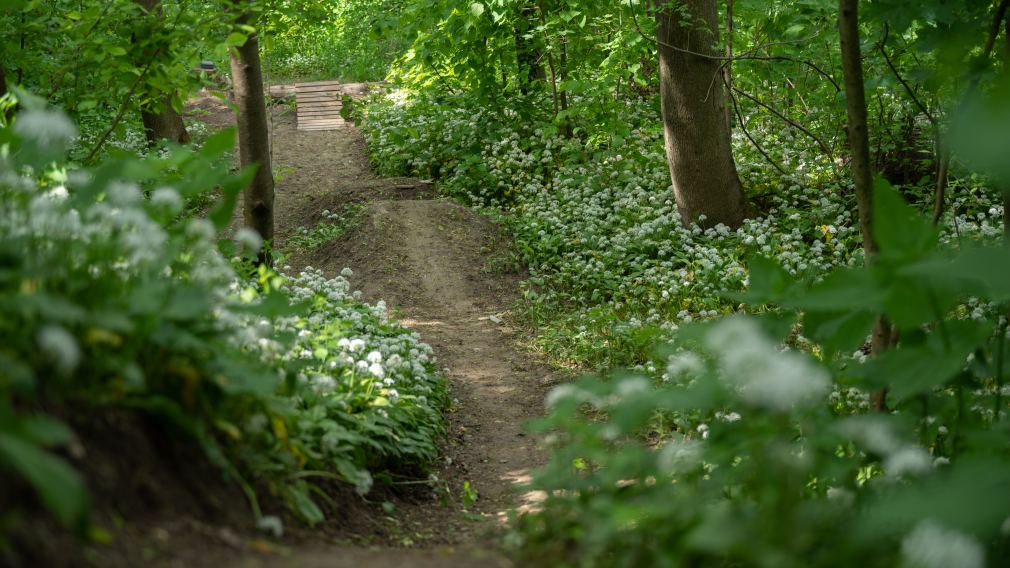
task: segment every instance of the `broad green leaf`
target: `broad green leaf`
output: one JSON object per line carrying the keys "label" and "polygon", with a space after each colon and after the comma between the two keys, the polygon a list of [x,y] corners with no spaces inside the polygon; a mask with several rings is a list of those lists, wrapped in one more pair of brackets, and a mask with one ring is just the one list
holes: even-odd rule
{"label": "broad green leaf", "polygon": [[879,355],[865,364],[860,371],[869,384],[878,387],[889,387],[892,396],[901,401],[946,384],[955,378],[967,364],[967,356],[989,337],[991,325],[987,323],[961,322],[946,322],[944,331],[934,330],[923,344],[899,347]]}
{"label": "broad green leaf", "polygon": [[288,498],[295,511],[309,524],[314,524],[323,521],[325,516],[322,511],[309,496],[304,483],[297,486],[288,486],[287,491]]}
{"label": "broad green leaf", "polygon": [[734,298],[747,303],[756,304],[774,303],[782,300],[795,285],[795,279],[779,265],[766,257],[754,256],[747,260],[749,272],[747,290],[741,294],[733,294]]}
{"label": "broad green leaf", "polygon": [[834,271],[821,282],[813,286],[799,297],[782,302],[784,305],[808,311],[825,311],[834,312],[854,310],[877,312],[881,312],[888,292],[877,280],[872,270],[865,268],[845,268]]}
{"label": "broad green leaf", "polygon": [[872,331],[872,327],[879,316],[875,312],[862,310],[852,310],[837,312],[811,311],[804,313],[803,323],[804,335],[820,344],[828,358],[839,352],[851,353],[862,346]]}
{"label": "broad green leaf", "polygon": [[485,12],[485,6],[479,2],[475,2],[470,4],[469,8],[471,13],[475,17],[479,17]]}
{"label": "broad green leaf", "polygon": [[248,35],[238,32],[233,32],[225,39],[225,44],[228,46],[235,46],[235,47],[244,45],[248,39]]}
{"label": "broad green leaf", "polygon": [[938,230],[921,214],[908,205],[902,197],[885,179],[879,177],[874,180],[873,201],[873,233],[879,247],[881,258],[904,259],[915,259],[924,255],[935,249],[938,241]]}
{"label": "broad green leaf", "polygon": [[26,479],[34,488],[43,504],[67,527],[79,526],[84,520],[88,506],[87,492],[82,478],[72,467],[63,460],[26,440],[0,431],[0,463],[12,469]]}

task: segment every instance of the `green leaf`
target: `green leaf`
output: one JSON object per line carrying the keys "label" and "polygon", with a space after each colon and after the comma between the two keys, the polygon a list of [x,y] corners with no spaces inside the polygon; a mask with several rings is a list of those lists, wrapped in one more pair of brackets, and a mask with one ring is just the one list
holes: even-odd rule
{"label": "green leaf", "polygon": [[921,394],[948,383],[958,375],[967,363],[967,356],[989,337],[991,330],[991,323],[962,322],[944,322],[945,329],[935,331],[928,336],[926,342],[920,345],[905,346],[883,353],[866,363],[860,370],[865,379],[874,386],[890,388],[891,395],[900,401]]}
{"label": "green leaf", "polygon": [[232,47],[236,47],[244,45],[248,39],[248,35],[238,32],[233,32],[225,39],[225,45]]}
{"label": "green leaf", "polygon": [[752,304],[763,304],[780,302],[795,285],[795,279],[783,268],[775,262],[765,257],[755,256],[748,259],[747,264],[749,269],[748,288],[746,292],[734,296],[737,300]]}
{"label": "green leaf", "polygon": [[479,2],[475,2],[470,4],[469,8],[471,13],[475,17],[479,17],[485,12],[485,6]]}
{"label": "green leaf", "polygon": [[13,430],[22,439],[42,447],[53,447],[65,445],[72,439],[73,435],[70,429],[62,422],[54,418],[43,415],[25,417],[18,420]]}
{"label": "green leaf", "polygon": [[888,292],[878,282],[873,271],[865,268],[846,268],[834,271],[821,282],[813,286],[797,298],[782,302],[784,305],[810,311],[824,311],[835,312],[855,310],[881,312]]}
{"label": "green leaf", "polygon": [[938,231],[925,217],[908,205],[898,192],[883,178],[879,177],[874,180],[873,201],[873,233],[879,247],[881,258],[906,259],[921,257],[935,249],[938,242]]}
{"label": "green leaf", "polygon": [[224,152],[232,150],[235,146],[236,134],[236,128],[226,128],[208,137],[200,150],[200,154],[205,157],[214,158],[221,156]]}
{"label": "green leaf", "polygon": [[888,484],[880,496],[867,506],[861,518],[855,525],[857,538],[868,540],[885,540],[905,534],[915,525],[925,519],[931,519],[945,526],[975,535],[985,542],[998,537],[999,528],[1010,513],[1010,465],[1004,460],[993,457],[965,456],[945,471],[941,471],[916,484]]}
{"label": "green leaf", "polygon": [[87,494],[83,480],[77,472],[66,462],[24,439],[16,437],[8,433],[0,432],[0,462],[21,475],[33,486],[43,504],[67,527],[80,526],[84,521],[88,506]]}
{"label": "green leaf", "polygon": [[304,519],[308,524],[314,524],[322,521],[325,517],[322,511],[308,495],[308,491],[304,484],[300,484],[296,486],[288,486],[287,491],[288,499],[290,504],[296,513]]}
{"label": "green leaf", "polygon": [[871,311],[852,310],[839,312],[823,312],[811,311],[804,314],[803,325],[805,335],[821,345],[828,359],[840,351],[850,353],[861,347],[871,332],[878,315]]}

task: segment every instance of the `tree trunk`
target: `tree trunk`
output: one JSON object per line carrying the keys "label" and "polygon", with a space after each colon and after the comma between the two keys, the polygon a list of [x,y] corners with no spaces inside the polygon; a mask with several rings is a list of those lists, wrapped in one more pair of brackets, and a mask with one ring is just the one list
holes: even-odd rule
{"label": "tree trunk", "polygon": [[847,107],[848,124],[847,131],[851,155],[851,168],[855,189],[861,231],[865,253],[868,260],[878,251],[872,231],[872,177],[863,72],[862,72],[857,5],[859,0],[839,0],[839,34]]}
{"label": "tree trunk", "polygon": [[[1010,243],[1010,180],[1003,180],[1002,194],[1004,211],[1003,210],[1004,233],[1004,239],[1006,243]],[[1004,80],[1010,83],[1010,13],[1007,13],[1004,23]]]}
{"label": "tree trunk", "polygon": [[685,222],[699,222],[707,227],[721,223],[731,227],[738,227],[746,216],[742,189],[733,159],[726,113],[726,95],[719,76],[720,71],[716,48],[718,37],[718,19],[715,0],[685,0],[674,9],[664,6],[656,9],[660,80],[661,110],[663,121],[665,145],[676,203]]}
{"label": "tree trunk", "polygon": [[[733,0],[726,0],[726,20],[725,24],[726,34],[726,45],[725,52],[727,59],[724,66],[724,77],[726,89],[731,92],[733,88],[733,78],[732,74],[734,23],[733,7],[734,8]],[[729,105],[725,105],[726,112],[725,113],[728,127],[731,131],[733,127],[733,112]]]}
{"label": "tree trunk", "polygon": [[[153,146],[160,140],[165,140],[179,144],[187,144],[191,139],[186,129],[182,116],[172,107],[172,99],[170,95],[164,95],[159,102],[161,110],[155,110],[149,105],[142,106],[140,111],[145,134],[148,144]],[[160,27],[163,23],[163,15],[161,0],[133,0],[143,8],[152,22],[151,28],[155,28],[154,21]],[[143,56],[145,60],[156,55],[145,52]]]}
{"label": "tree trunk", "polygon": [[[237,122],[240,163],[242,167],[257,165],[256,174],[244,194],[244,221],[246,226],[257,231],[265,243],[271,243],[274,235],[274,184],[270,156],[268,124],[257,37],[253,32],[244,44],[231,50],[230,58],[234,97],[238,110]],[[259,258],[261,263],[271,266],[272,260],[265,247],[260,252]],[[244,25],[253,20],[247,12],[241,12],[237,20],[238,25]],[[243,2],[235,2],[236,9],[243,10]]]}
{"label": "tree trunk", "polygon": [[180,144],[187,144],[191,141],[182,117],[172,106],[170,97],[165,97],[161,102],[162,110],[158,111],[142,108],[141,113],[145,136],[149,144],[154,145],[160,140],[165,140]]}
{"label": "tree trunk", "polygon": [[[5,73],[2,64],[0,64],[0,97],[4,96],[7,92],[7,85]],[[13,109],[8,109],[3,111],[2,122],[6,124],[10,120]]]}
{"label": "tree trunk", "polygon": [[522,93],[526,94],[530,91],[530,87],[537,81],[546,81],[546,72],[540,61],[543,53],[536,45],[532,37],[527,37],[530,33],[532,20],[535,16],[533,4],[526,4],[521,9],[515,29],[515,45],[519,86]]}
{"label": "tree trunk", "polygon": [[[862,68],[858,24],[858,0],[839,0],[839,17],[838,22],[848,120],[847,131],[851,154],[851,167],[855,188],[861,234],[867,263],[871,263],[878,249],[872,230],[872,194],[873,188],[864,83]],[[877,355],[889,349],[896,338],[893,329],[886,317],[882,315],[878,318],[871,336],[871,355]],[[872,406],[879,411],[886,410],[886,388],[871,394]]]}

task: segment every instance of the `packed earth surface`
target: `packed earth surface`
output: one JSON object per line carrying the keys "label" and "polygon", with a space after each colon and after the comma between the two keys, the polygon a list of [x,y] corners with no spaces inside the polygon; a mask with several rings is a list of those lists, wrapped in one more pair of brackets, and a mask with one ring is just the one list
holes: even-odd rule
{"label": "packed earth surface", "polygon": [[[363,498],[347,490],[343,509],[312,529],[290,522],[286,537],[275,542],[250,527],[246,510],[240,494],[208,507],[213,523],[188,517],[184,511],[167,508],[133,528],[113,546],[93,548],[93,558],[103,564],[131,565],[146,558],[167,566],[511,566],[500,546],[509,512],[537,505],[537,496],[516,489],[545,458],[536,438],[525,431],[524,424],[542,414],[545,393],[558,379],[544,363],[514,346],[519,332],[507,323],[522,274],[494,268],[493,259],[508,252],[509,240],[491,220],[449,200],[436,199],[432,182],[411,178],[379,178],[371,172],[362,135],[352,126],[326,131],[298,131],[290,106],[278,103],[271,108],[272,148],[275,167],[278,248],[285,257],[285,272],[319,269],[330,278],[349,268],[351,282],[368,302],[385,301],[392,315],[433,347],[439,368],[450,382],[451,404],[443,455],[428,479],[407,481],[402,489],[382,486]],[[292,236],[321,222],[332,211],[356,211],[350,230],[331,242],[310,250],[287,246]],[[231,127],[235,114],[219,99],[206,93],[191,104],[191,111],[213,128]]]}

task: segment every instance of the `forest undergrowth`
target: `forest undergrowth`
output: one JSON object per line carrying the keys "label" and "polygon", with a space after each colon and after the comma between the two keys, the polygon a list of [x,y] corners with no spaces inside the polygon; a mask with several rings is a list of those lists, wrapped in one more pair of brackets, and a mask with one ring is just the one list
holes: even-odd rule
{"label": "forest undergrowth", "polygon": [[[482,102],[475,97],[394,92],[369,104],[362,117],[374,164],[385,172],[437,177],[439,191],[496,215],[511,230],[530,275],[517,313],[536,335],[530,345],[565,368],[602,373],[558,388],[548,396],[549,416],[536,425],[556,442],[551,463],[535,475],[532,486],[549,494],[544,510],[517,518],[515,538],[521,557],[558,565],[686,565],[728,557],[748,565],[894,565],[901,557],[912,566],[957,560],[959,566],[982,566],[986,548],[958,530],[984,530],[996,559],[1007,544],[1000,515],[1006,503],[991,492],[1007,483],[1002,463],[984,440],[1005,430],[999,420],[1008,392],[1002,381],[1006,321],[993,264],[1000,261],[1003,213],[998,195],[969,174],[954,182],[955,192],[938,228],[924,220],[930,197],[923,188],[905,187],[904,196],[879,180],[876,229],[884,254],[878,268],[868,271],[845,165],[811,149],[794,131],[750,126],[764,147],[760,152],[738,129],[734,136],[734,155],[754,212],[738,229],[684,223],[673,202],[656,110],[648,101],[617,102],[611,110],[629,125],[619,136],[576,121],[576,137],[541,125],[528,98]],[[908,330],[903,348],[869,361],[866,335],[877,308]],[[900,411],[873,417],[871,394],[897,380],[892,396]],[[979,508],[967,515],[960,498]],[[779,174],[768,159],[790,173]]]}

